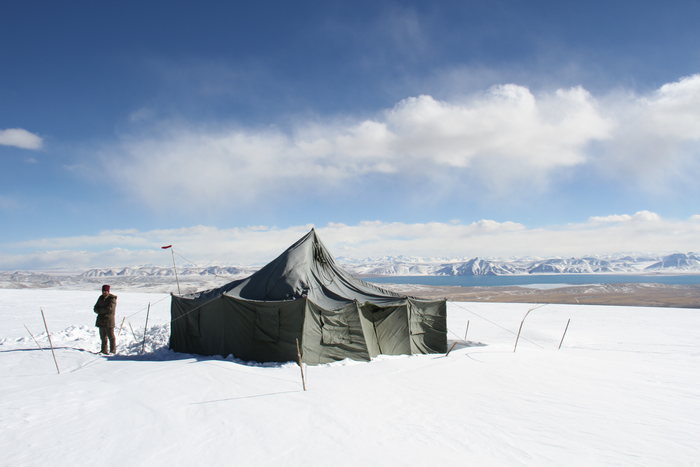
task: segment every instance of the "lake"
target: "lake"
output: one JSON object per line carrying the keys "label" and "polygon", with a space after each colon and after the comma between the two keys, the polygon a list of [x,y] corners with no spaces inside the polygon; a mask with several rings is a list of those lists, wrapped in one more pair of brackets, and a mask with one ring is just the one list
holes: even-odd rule
{"label": "lake", "polygon": [[550,274],[548,275],[524,275],[502,276],[390,276],[363,278],[365,281],[374,283],[417,284],[436,286],[461,286],[465,287],[486,286],[519,286],[543,284],[596,284],[619,283],[654,283],[680,285],[689,284],[700,284],[700,275],[628,275],[606,274]]}

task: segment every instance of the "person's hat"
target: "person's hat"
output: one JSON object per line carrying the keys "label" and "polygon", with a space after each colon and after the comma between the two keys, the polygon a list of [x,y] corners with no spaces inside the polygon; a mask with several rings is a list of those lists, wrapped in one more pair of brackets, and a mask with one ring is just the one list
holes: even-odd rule
{"label": "person's hat", "polygon": [[110,286],[108,285],[103,285],[102,288],[102,292],[108,292],[109,294],[110,290]]}

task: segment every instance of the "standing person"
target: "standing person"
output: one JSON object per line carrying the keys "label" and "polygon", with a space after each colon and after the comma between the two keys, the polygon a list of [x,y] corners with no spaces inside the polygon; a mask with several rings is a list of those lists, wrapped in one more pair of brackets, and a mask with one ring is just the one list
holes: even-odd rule
{"label": "standing person", "polygon": [[[110,285],[102,285],[102,294],[98,299],[94,307],[94,312],[98,314],[95,325],[99,328],[101,343],[101,353],[107,354],[116,352],[116,338],[114,333],[117,296],[110,294]],[[109,353],[108,351],[107,342],[109,339]]]}

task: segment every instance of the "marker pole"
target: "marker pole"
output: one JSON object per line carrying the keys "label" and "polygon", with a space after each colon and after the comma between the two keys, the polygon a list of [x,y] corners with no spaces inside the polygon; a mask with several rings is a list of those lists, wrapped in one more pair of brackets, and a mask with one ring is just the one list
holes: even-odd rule
{"label": "marker pole", "polygon": [[57,370],[57,371],[60,376],[60,370],[56,360],[55,353],[53,348],[50,334],[47,325],[45,318],[45,316],[42,308],[40,308],[45,327],[50,345],[53,357]]}

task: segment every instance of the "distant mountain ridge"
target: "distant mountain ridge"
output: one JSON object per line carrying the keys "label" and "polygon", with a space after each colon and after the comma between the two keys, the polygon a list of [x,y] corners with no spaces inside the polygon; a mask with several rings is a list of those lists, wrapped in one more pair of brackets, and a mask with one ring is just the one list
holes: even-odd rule
{"label": "distant mountain ridge", "polygon": [[[431,275],[442,276],[516,275],[537,274],[578,274],[623,273],[634,274],[660,272],[679,273],[700,272],[700,255],[692,253],[676,253],[664,256],[653,256],[645,255],[635,256],[627,255],[611,256],[603,258],[589,256],[578,258],[534,258],[522,259],[446,258],[391,257],[369,258],[358,260],[347,258],[337,258],[338,263],[354,275],[409,276]],[[91,269],[80,275],[87,278],[110,277],[135,277],[174,276],[173,267],[146,266],[148,267]],[[259,267],[227,266],[216,266],[200,267],[186,266],[178,269],[178,276],[217,276],[234,278],[245,277],[257,271]]]}
{"label": "distant mountain ridge", "polygon": [[[128,267],[122,268],[91,269],[79,275],[82,277],[90,278],[105,277],[133,277],[172,276],[176,275],[172,267],[147,266],[135,268]],[[184,267],[178,270],[178,275],[187,276],[247,276],[260,269],[253,267],[223,266],[211,266],[207,267]]]}
{"label": "distant mountain ridge", "polygon": [[[468,258],[421,258],[405,256],[357,259],[347,258],[337,258],[337,262],[352,274],[360,277],[381,276],[495,276],[566,274],[700,274],[700,255],[693,253],[675,253],[667,255],[623,255],[587,256],[579,258],[514,258],[504,259]],[[97,268],[86,271],[28,271],[0,272],[0,288],[53,288],[79,290],[99,290],[100,284],[109,283],[118,290],[176,293],[188,293],[220,286],[235,280],[247,277],[261,268],[254,266],[235,266],[215,265],[200,267],[189,264],[178,266],[178,280],[172,267],[160,266],[139,266],[115,268]]]}
{"label": "distant mountain ridge", "polygon": [[466,260],[462,259],[447,260],[443,258],[437,259],[408,258],[402,257],[396,258],[386,257],[374,259],[370,258],[358,261],[339,258],[338,261],[351,272],[358,275],[397,275],[401,276],[420,275],[455,276],[505,275],[550,274],[583,274],[616,273],[639,274],[659,272],[676,273],[700,273],[700,255],[692,253],[676,253],[664,256],[638,255],[611,255],[603,258],[590,256],[578,258],[544,258],[484,259],[478,257]]}

